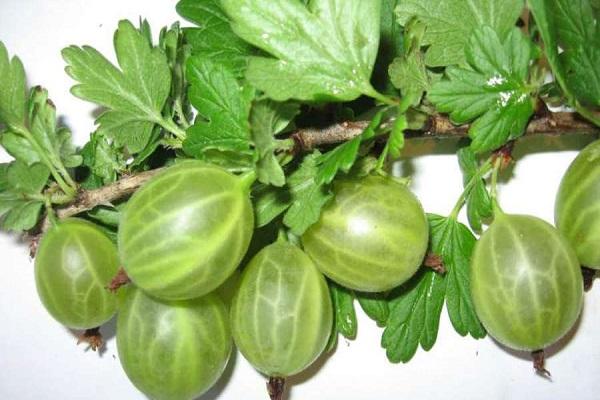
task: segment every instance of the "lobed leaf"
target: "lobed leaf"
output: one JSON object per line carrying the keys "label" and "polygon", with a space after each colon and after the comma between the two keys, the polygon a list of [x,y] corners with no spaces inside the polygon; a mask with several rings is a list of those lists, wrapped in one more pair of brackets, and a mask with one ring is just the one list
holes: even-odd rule
{"label": "lobed leaf", "polygon": [[376,322],[378,326],[383,327],[386,325],[390,313],[388,300],[386,299],[385,295],[378,293],[367,293],[355,292],[355,296],[364,312],[368,315],[367,316]]}
{"label": "lobed leaf", "polygon": [[122,19],[115,34],[115,49],[120,69],[116,67],[94,48],[87,46],[80,47],[70,46],[62,51],[63,57],[67,63],[66,72],[79,83],[71,88],[71,92],[77,97],[103,106],[108,109],[96,121],[103,132],[121,145],[126,146],[131,153],[139,152],[147,145],[151,137],[153,126],[163,121],[161,113],[171,90],[171,72],[165,55],[159,48],[153,48],[146,35],[135,28],[131,22]]}
{"label": "lobed leaf", "polygon": [[392,292],[389,303],[389,316],[386,327],[383,333],[381,344],[386,350],[386,354],[390,362],[408,362],[415,354],[419,345],[426,351],[432,348],[437,338],[441,310],[443,306],[446,287],[446,282],[443,276],[431,270],[420,270],[409,282]]}
{"label": "lobed leaf", "polygon": [[249,120],[251,107],[255,92],[251,87],[240,85],[233,73],[222,66],[197,56],[193,56],[188,61],[186,73],[187,78],[190,83],[189,97],[192,104],[198,111],[198,115],[193,126],[188,129],[187,137],[183,144],[184,151],[191,156],[201,159],[205,159],[208,151],[231,152],[244,155],[252,155]]}
{"label": "lobed leaf", "polygon": [[561,87],[570,98],[575,98],[585,105],[591,105],[600,106],[600,73],[598,67],[600,63],[600,26],[592,3],[588,0],[529,0],[529,6],[534,17],[544,43],[546,56],[554,74]]}
{"label": "lobed leaf", "polygon": [[316,176],[319,170],[317,163],[320,153],[317,151],[304,158],[299,168],[288,177],[288,184],[291,195],[291,204],[284,217],[283,222],[295,235],[300,236],[313,224],[318,221],[322,208],[333,196],[325,185],[316,181]]}
{"label": "lobed leaf", "polygon": [[476,119],[469,129],[469,135],[473,140],[470,148],[477,153],[493,150],[522,135],[533,112],[534,100],[531,94],[532,89],[527,83],[529,65],[533,55],[532,43],[516,27],[511,31],[503,43],[491,27],[484,27],[475,31],[466,50],[466,57],[471,68],[449,67],[446,71],[449,80],[436,83],[431,89],[428,96],[439,112],[448,112],[453,121],[460,124]]}
{"label": "lobed leaf", "polygon": [[231,71],[238,77],[242,76],[247,64],[248,57],[254,53],[253,48],[234,33],[230,26],[230,21],[224,11],[219,0],[180,0],[176,8],[179,15],[197,25],[197,28],[185,28],[184,32],[187,43],[191,46],[192,54],[224,66]]}
{"label": "lobed leaf", "polygon": [[253,103],[250,119],[250,123],[253,141],[256,151],[256,171],[258,180],[265,184],[282,187],[285,183],[285,174],[274,153],[277,143],[275,136],[283,131],[293,120],[300,112],[298,104],[292,103],[278,103],[268,100],[260,100]]}
{"label": "lobed leaf", "polygon": [[19,58],[17,56],[10,58],[7,50],[3,43],[0,41],[0,121],[9,126],[25,126],[26,108],[26,84],[24,68]]}
{"label": "lobed leaf", "polygon": [[[476,231],[481,231],[483,218],[488,218],[492,216],[492,204],[490,196],[483,179],[479,179],[474,186],[466,196],[467,214],[469,223],[472,229]],[[465,186],[470,182],[477,173],[479,168],[479,164],[475,155],[470,148],[466,147],[458,150],[458,156],[459,164],[463,173],[463,181]]]}
{"label": "lobed leaf", "polygon": [[381,4],[380,0],[314,0],[305,5],[295,0],[222,0],[222,6],[231,19],[234,32],[246,41],[274,57],[250,57],[246,77],[256,88],[263,91],[271,98],[278,101],[293,99],[312,101],[322,101],[329,100],[346,101],[355,99],[362,94],[373,94],[374,90],[369,81],[377,54],[379,39]]}
{"label": "lobed leaf", "polygon": [[475,312],[470,291],[470,259],[477,240],[468,228],[454,219],[433,215],[428,215],[431,229],[431,251],[435,254],[441,256],[447,271],[446,276],[447,283],[446,292],[446,303],[449,317],[456,331],[463,336],[469,334],[476,339],[485,337],[485,331]]}
{"label": "lobed leaf", "polygon": [[403,0],[396,9],[399,22],[404,26],[411,19],[416,17],[427,25],[422,44],[429,46],[425,56],[425,64],[432,67],[454,65],[462,65],[466,64],[465,50],[473,32],[481,26],[488,26],[496,32],[501,39],[505,38],[513,28],[524,7],[524,0],[508,0],[501,2],[494,0]]}

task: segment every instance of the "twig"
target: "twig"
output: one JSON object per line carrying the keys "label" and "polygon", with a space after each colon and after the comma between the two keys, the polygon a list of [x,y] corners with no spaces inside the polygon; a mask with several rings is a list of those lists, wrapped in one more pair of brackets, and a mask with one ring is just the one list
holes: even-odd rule
{"label": "twig", "polygon": [[66,207],[57,209],[56,213],[59,218],[65,218],[76,215],[85,211],[90,210],[100,205],[107,204],[131,194],[137,190],[142,185],[150,179],[162,171],[164,169],[161,168],[147,171],[137,174],[125,177],[114,183],[94,190],[84,190],[80,191],[76,200]]}
{"label": "twig", "polygon": [[[576,113],[564,112],[559,112],[541,115],[531,120],[524,135],[554,135],[577,134],[600,134],[600,128],[578,117]],[[305,129],[297,131],[293,136],[299,151],[308,151],[320,146],[333,144],[349,140],[361,134],[368,125],[370,121],[357,121],[351,123],[347,122],[333,125],[323,129]],[[467,136],[469,125],[454,125],[446,116],[436,115],[430,118],[423,130],[408,130],[405,136],[409,139],[416,138],[453,138]]]}
{"label": "twig", "polygon": [[[86,191],[80,191],[76,200],[72,203],[56,210],[58,218],[66,218],[92,209],[103,204],[107,204],[131,194],[152,177],[159,173],[163,169],[156,169],[125,177],[117,182],[98,189]],[[357,121],[340,123],[321,129],[302,129],[292,134],[298,152],[308,151],[318,147],[347,141],[361,134],[368,125],[370,121]],[[600,134],[599,128],[580,118],[575,113],[559,112],[540,115],[533,119],[527,127],[526,135]],[[423,130],[406,132],[407,138],[437,138],[460,137],[467,136],[469,125],[455,126],[447,117],[437,115],[431,117]]]}

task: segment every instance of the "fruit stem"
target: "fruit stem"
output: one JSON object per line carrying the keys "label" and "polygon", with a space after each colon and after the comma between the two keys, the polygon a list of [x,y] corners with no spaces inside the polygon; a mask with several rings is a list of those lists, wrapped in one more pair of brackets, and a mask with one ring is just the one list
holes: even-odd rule
{"label": "fruit stem", "polygon": [[456,219],[465,202],[467,197],[473,188],[479,181],[485,177],[492,168],[492,163],[489,158],[479,169],[473,176],[469,182],[466,185],[463,191],[452,210],[449,217],[453,219]]}
{"label": "fruit stem", "polygon": [[257,178],[256,172],[255,170],[251,170],[251,171],[245,173],[239,176],[240,181],[244,189],[249,192],[251,187],[256,180]]}
{"label": "fruit stem", "polygon": [[275,377],[270,377],[267,385],[267,389],[271,400],[282,400],[285,388],[285,378]]}
{"label": "fruit stem", "polygon": [[491,188],[490,192],[493,210],[494,218],[498,215],[502,215],[503,213],[498,201],[497,190],[498,177],[499,171],[502,166],[503,159],[499,157],[494,162],[492,173],[491,184]]}

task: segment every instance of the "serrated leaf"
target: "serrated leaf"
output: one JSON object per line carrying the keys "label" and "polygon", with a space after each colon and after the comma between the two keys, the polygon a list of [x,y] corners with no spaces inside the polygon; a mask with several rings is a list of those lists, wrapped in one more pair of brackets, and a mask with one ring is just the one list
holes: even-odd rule
{"label": "serrated leaf", "polygon": [[208,59],[229,69],[238,77],[242,76],[247,64],[247,57],[253,53],[253,48],[235,34],[231,28],[229,19],[223,10],[219,0],[181,0],[177,5],[177,11],[181,16],[199,26],[198,28],[186,28],[184,31],[187,43],[191,46],[192,54],[199,56],[204,59]]}
{"label": "serrated leaf", "polygon": [[27,139],[20,135],[10,131],[6,131],[0,135],[0,145],[14,158],[22,161],[30,165],[41,161],[39,153],[35,150]]}
{"label": "serrated leaf", "polygon": [[102,131],[120,144],[127,147],[130,153],[140,152],[147,145],[152,133],[152,125],[162,122],[161,112],[169,95],[171,87],[171,74],[165,54],[159,48],[153,48],[144,34],[134,27],[131,22],[124,20],[119,22],[118,29],[115,34],[115,49],[120,69],[116,67],[96,50],[88,46],[79,47],[71,46],[62,51],[63,57],[68,64],[65,71],[79,83],[70,90],[74,95],[82,99],[102,105],[108,109],[97,120]]}
{"label": "serrated leaf", "polygon": [[26,106],[26,85],[24,68],[18,57],[9,58],[7,50],[3,43],[0,41],[0,121],[10,126],[25,126]]}
{"label": "serrated leaf", "polygon": [[345,288],[330,281],[329,286],[334,312],[334,320],[335,330],[340,334],[346,338],[352,340],[356,339],[357,329],[357,322],[354,304],[354,297],[353,292]]}
{"label": "serrated leaf", "polygon": [[378,50],[380,24],[381,2],[377,0],[314,0],[305,5],[295,0],[222,0],[222,6],[231,19],[233,29],[238,36],[274,57],[250,57],[246,77],[254,86],[263,91],[271,98],[278,101],[293,99],[312,101],[336,100],[347,101],[355,99],[362,94],[372,95],[374,91],[369,81]]}
{"label": "serrated leaf", "polygon": [[429,46],[425,56],[426,65],[431,66],[464,65],[466,60],[464,50],[474,30],[484,25],[490,26],[502,40],[510,32],[522,11],[524,6],[524,0],[505,0],[501,4],[494,0],[405,0],[400,2],[396,10],[399,22],[404,25],[412,18],[416,17],[427,25],[427,29],[423,38],[423,45]]}
{"label": "serrated leaf", "polygon": [[394,93],[394,88],[387,76],[389,66],[395,58],[403,54],[403,44],[404,40],[402,27],[397,23],[394,11],[400,2],[400,0],[382,0],[382,5],[380,27],[380,41],[378,54],[372,77],[375,87],[382,90],[387,93]]}
{"label": "serrated leaf", "polygon": [[[484,180],[479,178],[471,190],[466,195],[467,215],[471,228],[476,231],[481,231],[483,218],[487,218],[492,216],[492,202]],[[466,147],[458,150],[458,158],[460,167],[463,173],[463,181],[465,188],[477,173],[479,168],[479,164],[475,155],[470,148]]]}
{"label": "serrated leaf", "polygon": [[254,206],[255,223],[257,228],[265,226],[278,216],[282,214],[290,205],[292,201],[291,193],[287,190],[268,185],[259,184],[254,187],[252,195]]}
{"label": "serrated leaf", "polygon": [[534,100],[527,82],[529,65],[533,55],[532,43],[516,28],[509,33],[505,41],[501,42],[497,34],[489,27],[484,27],[474,32],[465,53],[471,69],[449,67],[446,71],[449,80],[436,83],[431,89],[428,96],[435,105],[438,111],[450,113],[451,119],[457,123],[464,123],[476,119],[469,129],[469,135],[473,140],[470,148],[477,153],[493,150],[522,135],[533,112]]}
{"label": "serrated leaf", "polygon": [[368,317],[375,321],[379,327],[384,327],[386,324],[389,317],[389,305],[385,295],[378,293],[367,293],[355,292],[355,296],[364,312],[366,313]]}
{"label": "serrated leaf", "polygon": [[275,136],[281,132],[286,128],[299,112],[299,105],[294,103],[278,103],[268,100],[261,100],[255,102],[252,107],[250,118],[250,124],[252,133],[252,137],[256,151],[257,158],[256,165],[256,171],[258,180],[265,184],[276,186],[283,186],[285,183],[285,176],[282,168],[274,153],[276,149],[276,141]]}
{"label": "serrated leaf", "polygon": [[442,258],[447,271],[446,276],[447,283],[446,294],[446,301],[448,313],[453,326],[458,333],[463,336],[469,334],[476,339],[485,337],[485,331],[475,312],[471,297],[470,286],[470,259],[477,240],[468,228],[454,219],[433,215],[428,215],[431,231],[431,251]]}
{"label": "serrated leaf", "polygon": [[39,194],[46,185],[49,177],[50,173],[47,167],[39,162],[29,166],[25,162],[15,161],[8,166],[7,173],[7,182],[12,191],[16,193],[22,193],[26,195],[35,194]]}
{"label": "serrated leaf", "polygon": [[431,270],[422,269],[407,283],[392,292],[389,303],[389,317],[382,338],[381,346],[386,349],[386,354],[389,360],[394,363],[401,362],[408,362],[415,354],[419,345],[426,351],[432,348],[437,338],[440,314],[443,306],[446,287],[446,282],[443,276]]}
{"label": "serrated leaf", "polygon": [[255,93],[252,88],[240,85],[233,73],[225,68],[210,61],[194,56],[189,59],[186,72],[187,78],[191,85],[189,92],[190,101],[199,114],[193,126],[189,128],[187,137],[183,144],[184,151],[188,154],[199,159],[204,159],[205,153],[209,150],[238,153],[252,155],[250,147],[250,128],[249,124],[250,110]]}
{"label": "serrated leaf", "polygon": [[597,14],[592,9],[593,4],[586,0],[529,0],[529,5],[545,45],[545,52],[554,74],[561,87],[569,97],[576,97],[581,103],[600,106],[600,73],[598,73],[600,62],[600,25]]}
{"label": "serrated leaf", "polygon": [[405,114],[400,114],[396,119],[389,137],[388,140],[389,156],[393,159],[400,157],[403,148],[405,143],[404,131],[408,128],[408,122]]}
{"label": "serrated leaf", "polygon": [[44,204],[43,202],[34,200],[26,200],[18,202],[11,210],[5,214],[0,222],[0,226],[3,230],[12,231],[25,231],[33,228],[37,223],[40,216],[41,210]]}
{"label": "serrated leaf", "polygon": [[39,194],[46,184],[50,173],[44,164],[34,164],[30,166],[23,162],[19,161],[15,161],[9,164],[0,164],[0,227],[5,230],[20,231],[28,230],[34,227],[37,223],[44,202],[34,197]]}
{"label": "serrated leaf", "polygon": [[287,185],[291,194],[291,204],[284,217],[284,224],[290,228],[295,235],[300,236],[313,224],[318,221],[322,208],[333,196],[327,187],[323,184],[318,183],[315,178],[319,170],[317,163],[320,153],[317,151],[305,157],[302,163],[298,169],[288,177]]}
{"label": "serrated leaf", "polygon": [[90,141],[82,148],[81,153],[83,160],[83,165],[90,170],[90,174],[86,180],[81,185],[87,189],[93,189],[116,181],[119,173],[123,172],[126,167],[126,162],[121,152],[115,144],[110,142],[102,132],[96,132],[91,135]]}
{"label": "serrated leaf", "polygon": [[392,84],[403,93],[410,92],[419,93],[418,98],[422,97],[422,93],[428,90],[431,84],[430,79],[424,64],[422,54],[419,50],[406,56],[396,58],[389,67],[389,74]]}

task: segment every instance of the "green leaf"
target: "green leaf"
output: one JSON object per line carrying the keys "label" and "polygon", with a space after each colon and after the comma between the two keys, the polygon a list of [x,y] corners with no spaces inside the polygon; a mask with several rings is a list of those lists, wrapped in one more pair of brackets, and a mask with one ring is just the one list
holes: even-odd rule
{"label": "green leaf", "polygon": [[46,185],[50,174],[48,169],[44,164],[37,163],[30,166],[20,161],[15,161],[9,165],[6,176],[8,184],[13,192],[28,195],[32,195],[39,194]]}
{"label": "green leaf", "polygon": [[249,121],[251,105],[255,94],[254,90],[248,86],[242,86],[237,80],[235,75],[222,66],[194,55],[188,61],[186,76],[191,85],[189,92],[189,97],[192,104],[198,111],[198,116],[193,126],[188,129],[187,137],[183,144],[184,151],[188,154],[199,159],[206,159],[206,152],[212,150],[223,152],[231,152],[249,156],[253,154],[250,148],[250,130]]}
{"label": "green leaf", "polygon": [[379,327],[384,327],[386,324],[389,317],[389,305],[385,295],[378,293],[367,293],[355,292],[355,296],[364,312],[373,320],[376,322]]}
{"label": "green leaf", "polygon": [[287,190],[268,185],[258,184],[253,188],[252,197],[254,205],[255,224],[258,229],[268,224],[274,219],[288,209],[292,201],[291,193]]}
{"label": "green leaf", "polygon": [[[43,163],[48,169],[60,187],[66,194],[74,195],[76,185],[65,168],[78,166],[82,160],[75,154],[75,150],[70,140],[70,133],[64,128],[57,130],[56,121],[56,112],[53,103],[49,100],[47,91],[39,87],[32,89],[26,100],[26,85],[23,67],[18,58],[9,59],[5,46],[0,41],[0,124],[7,125],[0,133],[0,143],[15,159],[28,165]],[[18,226],[17,222],[10,226]],[[30,206],[27,210],[34,209]]]}
{"label": "green leaf", "polygon": [[394,89],[387,76],[388,68],[395,58],[403,54],[403,44],[404,40],[402,27],[397,23],[394,11],[400,2],[400,0],[382,0],[382,5],[380,25],[380,39],[379,50],[372,78],[376,88],[381,89],[387,93],[393,93]]}
{"label": "green leaf", "polygon": [[568,97],[574,97],[584,104],[600,106],[600,39],[600,24],[590,2],[586,0],[529,0],[529,5],[545,45],[545,50],[547,58],[556,78]]}
{"label": "green leaf", "polygon": [[106,226],[114,228],[118,228],[120,220],[121,214],[120,210],[112,206],[99,206],[88,212],[87,211],[87,216],[92,219],[97,223],[102,224]]}
{"label": "green leaf", "polygon": [[332,100],[347,101],[355,99],[362,94],[372,95],[376,94],[369,81],[376,57],[379,43],[381,2],[377,0],[312,0],[307,6],[296,0],[222,0],[222,6],[232,21],[232,27],[238,36],[274,57],[250,57],[246,77],[255,87],[265,92],[267,96],[278,101],[293,99],[312,101],[327,101]]}
{"label": "green leaf", "polygon": [[414,92],[420,94],[416,97],[420,98],[425,91],[429,90],[431,84],[429,75],[425,67],[423,60],[423,55],[419,50],[406,56],[396,58],[389,67],[389,74],[392,84],[403,93]]}
{"label": "green leaf", "polygon": [[198,28],[186,28],[184,31],[187,43],[191,46],[192,53],[204,59],[208,59],[229,69],[238,77],[242,76],[247,64],[247,57],[253,53],[253,48],[235,34],[231,28],[229,19],[223,10],[219,0],[181,0],[177,5],[177,12],[184,18],[199,26]]}
{"label": "green leaf", "polygon": [[[39,86],[31,90],[27,120],[28,128],[24,128],[17,131],[8,131],[0,137],[0,143],[15,159],[30,165],[37,163],[51,164],[55,166],[60,165],[71,168],[81,165],[81,157],[77,155],[75,147],[71,141],[71,132],[65,128],[57,128],[55,105],[49,100],[47,91]],[[22,133],[26,131],[29,135]]]}
{"label": "green leaf", "polygon": [[285,185],[285,175],[274,152],[276,149],[277,142],[275,136],[284,130],[300,112],[299,105],[294,103],[278,103],[268,100],[260,100],[253,103],[250,119],[250,123],[252,134],[257,156],[256,167],[257,178],[261,182],[268,185],[281,186]]}
{"label": "green leaf", "polygon": [[[469,223],[472,229],[478,232],[481,231],[483,218],[488,218],[492,216],[492,204],[490,196],[483,179],[478,179],[477,181],[466,197],[467,215]],[[459,164],[463,173],[463,180],[465,187],[473,178],[477,173],[479,168],[479,164],[475,155],[469,147],[459,149],[458,154]]]}
{"label": "green leaf", "polygon": [[32,228],[37,224],[40,214],[44,202],[39,199],[40,193],[46,185],[50,173],[45,165],[38,163],[29,166],[25,163],[20,161],[15,161],[9,164],[0,164],[0,227],[5,230],[20,231],[28,230]]}
{"label": "green leaf", "polygon": [[465,53],[471,69],[449,67],[446,71],[449,80],[436,83],[429,92],[429,98],[440,112],[448,112],[454,122],[462,124],[476,119],[469,129],[469,135],[473,140],[471,147],[476,153],[493,150],[522,135],[534,109],[534,99],[531,95],[532,89],[527,85],[529,65],[533,55],[532,43],[516,28],[511,31],[503,43],[491,27],[484,27],[474,32]]}
{"label": "green leaf", "polygon": [[120,69],[116,67],[96,50],[88,46],[79,47],[73,46],[63,49],[62,56],[68,64],[65,71],[79,83],[70,90],[74,95],[82,99],[102,105],[108,109],[97,120],[101,130],[119,144],[127,147],[130,153],[135,153],[144,149],[151,137],[153,125],[162,123],[163,119],[161,113],[171,89],[171,72],[165,55],[159,48],[153,48],[144,34],[134,27],[131,22],[124,20],[119,22],[118,29],[115,34],[115,49]]}
{"label": "green leaf", "polygon": [[407,119],[406,114],[403,113],[398,116],[395,121],[391,132],[388,141],[389,154],[392,159],[399,158],[404,147],[405,143],[404,131],[408,128],[408,123]]}
{"label": "green leaf", "polygon": [[446,301],[449,317],[456,331],[463,336],[469,334],[476,339],[485,337],[485,331],[476,314],[473,306],[470,289],[470,261],[473,250],[477,240],[468,228],[454,219],[433,215],[428,215],[431,231],[431,251],[442,258],[447,271],[446,276],[447,285],[446,292]]}
{"label": "green leaf", "polygon": [[0,121],[10,126],[25,126],[26,104],[26,85],[24,68],[18,57],[9,58],[7,50],[2,42],[0,42]]}
{"label": "green leaf", "polygon": [[474,30],[483,25],[490,26],[502,40],[508,35],[522,11],[524,6],[524,0],[505,0],[500,3],[496,0],[405,0],[400,2],[396,12],[400,23],[404,25],[412,18],[416,17],[427,25],[427,29],[423,38],[423,45],[429,46],[425,56],[425,64],[431,66],[464,65],[466,60],[464,50]]}
{"label": "green leaf", "polygon": [[334,312],[334,321],[335,331],[348,339],[353,340],[356,338],[357,330],[357,322],[354,304],[354,295],[351,291],[331,281],[329,285]]}
{"label": "green leaf", "polygon": [[82,184],[85,189],[93,189],[116,181],[119,173],[123,172],[126,168],[126,162],[120,150],[101,132],[96,132],[91,135],[90,141],[85,145],[81,151],[83,159],[83,165],[90,170],[90,174]]}
{"label": "green leaf", "polygon": [[177,21],[168,30],[166,27],[161,30],[159,37],[159,47],[165,53],[169,67],[171,71],[171,86],[170,97],[163,109],[163,115],[168,115],[173,119],[177,119],[184,125],[188,124],[187,120],[191,113],[189,103],[187,99],[187,82],[185,78],[185,71],[187,60],[190,55],[190,48],[185,42],[183,31]]}
{"label": "green leaf", "polygon": [[382,338],[381,344],[386,350],[386,354],[389,360],[394,363],[401,362],[408,362],[415,354],[419,345],[428,352],[433,346],[437,338],[440,314],[443,306],[446,287],[446,281],[443,276],[431,270],[425,270],[421,269],[410,281],[392,292],[389,303],[389,317]]}
{"label": "green leaf", "polygon": [[408,362],[415,354],[419,345],[426,351],[430,350],[436,342],[440,316],[445,298],[449,317],[456,331],[463,336],[469,334],[475,338],[485,337],[485,332],[475,313],[470,294],[470,260],[476,240],[467,227],[450,218],[433,215],[428,215],[430,230],[430,251],[441,257],[447,271],[445,275],[439,274],[430,269],[421,269],[408,283],[393,291],[389,297],[389,316],[382,338],[382,344],[391,362]]}
{"label": "green leaf", "polygon": [[323,207],[333,196],[325,185],[317,182],[315,177],[319,171],[317,161],[321,155],[317,150],[315,152],[305,157],[302,163],[298,169],[288,177],[288,185],[291,196],[291,204],[284,217],[284,224],[289,227],[295,235],[300,236],[313,224],[318,221]]}
{"label": "green leaf", "polygon": [[375,137],[375,131],[381,123],[383,115],[383,111],[379,111],[373,118],[365,130],[358,136],[347,142],[337,146],[336,148],[320,156],[317,161],[319,169],[316,180],[317,184],[327,184],[331,183],[339,171],[346,173],[351,169],[355,162],[359,152],[361,142]]}

